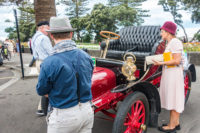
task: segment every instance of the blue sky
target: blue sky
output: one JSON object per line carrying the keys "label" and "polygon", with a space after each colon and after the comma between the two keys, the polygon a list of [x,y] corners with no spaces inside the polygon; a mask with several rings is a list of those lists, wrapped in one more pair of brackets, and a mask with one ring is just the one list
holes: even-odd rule
{"label": "blue sky", "polygon": [[[166,12],[163,12],[163,10],[162,6],[158,6],[157,4],[158,0],[146,0],[148,1],[144,2],[141,8],[144,9],[149,10],[151,11],[147,14],[151,15],[150,17],[146,18],[145,19],[145,23],[142,25],[161,25],[166,21],[173,21],[171,14]],[[12,20],[14,22],[15,18],[14,20],[13,9],[16,7],[12,6],[8,6],[4,7],[0,7],[0,39],[5,39],[7,35],[4,31],[5,29],[6,28],[14,25],[14,23],[5,23],[5,20],[8,19]],[[195,24],[191,22],[190,17],[191,19],[191,14],[184,11],[182,12],[181,12],[183,16],[183,26],[184,26],[189,37],[192,37],[195,32],[200,28],[200,24]],[[92,0],[89,3],[88,8],[89,6],[92,10],[93,5],[97,3],[101,3],[106,4],[107,0]],[[57,12],[58,16],[63,16],[65,7],[61,6],[57,7]],[[178,36],[182,36],[184,35],[182,29],[179,28]]]}

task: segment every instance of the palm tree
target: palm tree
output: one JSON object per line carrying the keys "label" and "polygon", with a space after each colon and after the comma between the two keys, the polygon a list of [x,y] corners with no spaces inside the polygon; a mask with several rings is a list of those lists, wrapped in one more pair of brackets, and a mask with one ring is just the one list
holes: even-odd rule
{"label": "palm tree", "polygon": [[35,16],[36,24],[41,21],[49,21],[50,17],[52,16],[56,16],[56,11],[55,0],[34,0],[34,4]]}

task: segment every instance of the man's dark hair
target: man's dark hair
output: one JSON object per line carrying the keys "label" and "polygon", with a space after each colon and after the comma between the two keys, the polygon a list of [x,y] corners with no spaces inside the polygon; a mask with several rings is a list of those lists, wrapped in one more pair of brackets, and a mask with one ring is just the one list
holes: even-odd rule
{"label": "man's dark hair", "polygon": [[37,25],[37,27],[39,27],[43,25],[48,25],[49,27],[49,22],[47,21],[40,21]]}
{"label": "man's dark hair", "polygon": [[51,33],[56,40],[59,39],[65,39],[70,38],[70,32],[64,32],[62,33]]}

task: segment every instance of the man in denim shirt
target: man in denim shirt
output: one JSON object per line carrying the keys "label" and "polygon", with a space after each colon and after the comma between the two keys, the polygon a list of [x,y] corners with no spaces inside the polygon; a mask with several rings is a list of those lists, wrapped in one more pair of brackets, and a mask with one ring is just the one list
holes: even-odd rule
{"label": "man in denim shirt", "polygon": [[[33,63],[35,59],[36,62],[36,66],[39,73],[40,71],[40,65],[44,59],[50,55],[52,51],[53,48],[50,40],[48,36],[48,32],[45,31],[49,29],[49,22],[47,21],[42,21],[37,24],[38,29],[37,31],[32,38],[32,42],[33,58],[32,63]],[[40,100],[39,103],[37,113],[39,115],[46,115],[48,103],[48,99],[43,96]]]}
{"label": "man in denim shirt", "polygon": [[42,96],[46,95],[49,99],[50,104],[54,109],[48,114],[47,119],[47,123],[48,127],[47,132],[50,133],[91,133],[93,125],[94,115],[90,102],[92,100],[91,87],[91,81],[93,70],[93,62],[91,58],[88,54],[81,50],[77,48],[75,42],[71,40],[72,38],[74,29],[72,28],[68,18],[64,18],[52,17],[50,20],[50,30],[47,31],[51,33],[50,36],[54,40],[55,44],[53,50],[52,55],[46,58],[41,65],[41,69],[38,81],[37,87],[37,93]]}

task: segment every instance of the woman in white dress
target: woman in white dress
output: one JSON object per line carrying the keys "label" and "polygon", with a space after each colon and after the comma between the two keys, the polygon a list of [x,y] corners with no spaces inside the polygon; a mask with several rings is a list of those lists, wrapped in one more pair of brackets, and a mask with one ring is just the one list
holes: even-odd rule
{"label": "woman in white dress", "polygon": [[[182,113],[184,109],[184,79],[183,74],[182,59],[182,55],[183,47],[182,42],[175,37],[175,35],[177,27],[175,23],[168,21],[164,23],[164,24],[161,28],[161,35],[163,40],[167,41],[165,52],[170,52],[173,58],[169,61],[161,62],[154,61],[154,65],[163,65],[162,75],[161,80],[160,87],[160,91],[161,107],[170,110],[170,120],[169,124],[163,124],[161,127],[157,128],[161,131],[169,133],[174,133],[177,131],[175,130],[180,130],[180,125],[179,121],[180,113]],[[168,66],[173,66],[171,67]]]}

